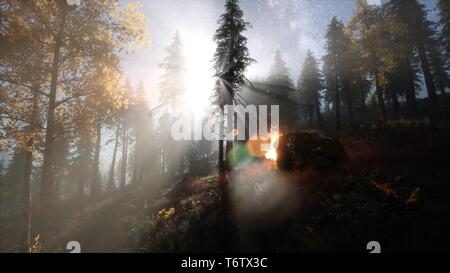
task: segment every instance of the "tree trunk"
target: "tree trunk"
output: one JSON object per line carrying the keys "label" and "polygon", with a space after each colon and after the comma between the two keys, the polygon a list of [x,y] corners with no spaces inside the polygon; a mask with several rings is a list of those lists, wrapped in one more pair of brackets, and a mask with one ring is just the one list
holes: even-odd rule
{"label": "tree trunk", "polygon": [[[31,205],[31,177],[32,173],[33,153],[33,143],[35,139],[31,138],[27,141],[27,145],[25,155],[25,163],[23,187],[23,209],[24,225],[25,229],[24,234],[24,239],[23,252],[29,252],[31,245],[31,222],[32,218]],[[36,92],[34,92],[33,99],[32,113],[31,117],[31,121],[30,125],[28,129],[29,133],[34,133],[36,126],[38,122],[38,104],[39,94]],[[34,89],[39,89],[40,87],[39,83],[34,83],[33,86]]]}
{"label": "tree trunk", "polygon": [[224,114],[224,105],[220,105],[220,108],[222,120],[219,121],[220,124],[219,131],[220,132],[218,146],[218,166],[219,176],[220,182],[224,182],[225,172],[224,153],[224,118],[223,120]]}
{"label": "tree trunk", "polygon": [[359,82],[359,84],[361,99],[360,97],[361,101],[361,109],[362,113],[366,113],[366,108],[367,110],[366,103],[366,94],[363,87],[363,82],[361,78]]}
{"label": "tree trunk", "polygon": [[136,138],[134,152],[133,167],[132,180],[132,184],[136,185],[140,183],[140,178],[141,178],[140,174],[140,170],[139,166],[140,162],[140,152],[141,152],[139,148],[140,146],[140,139],[138,131],[136,134]]}
{"label": "tree trunk", "polygon": [[391,96],[392,102],[392,108],[393,112],[396,117],[398,116],[400,112],[399,105],[398,96],[396,90],[394,88],[390,87],[389,90]]}
{"label": "tree trunk", "polygon": [[378,103],[379,109],[380,107],[380,112],[382,120],[385,121],[387,120],[387,116],[386,109],[384,101],[383,94],[382,90],[379,84],[379,78],[378,73],[375,73],[376,92]]}
{"label": "tree trunk", "polygon": [[122,145],[122,157],[121,176],[120,185],[122,189],[126,186],[127,172],[127,167],[128,147],[128,127],[126,117],[124,117]]}
{"label": "tree trunk", "polygon": [[351,89],[349,88],[347,88],[347,93],[346,91],[347,96],[347,100],[348,114],[348,126],[351,127],[353,123],[354,119],[353,106],[353,102],[351,94]]}
{"label": "tree trunk", "polygon": [[314,125],[313,123],[314,121],[314,107],[313,105],[309,105],[308,108],[308,112],[309,122],[311,129]]}
{"label": "tree trunk", "polygon": [[423,45],[422,45],[418,47],[419,54],[422,66],[424,76],[427,90],[428,96],[433,106],[437,104],[437,98],[435,86],[428,59],[425,49],[424,49]]}
{"label": "tree trunk", "polygon": [[318,128],[321,129],[323,128],[323,118],[321,113],[320,104],[318,100],[319,99],[316,99],[315,108],[318,124]]}
{"label": "tree trunk", "polygon": [[340,108],[340,104],[339,85],[339,79],[337,71],[335,73],[335,102],[336,120],[336,128],[338,132],[341,130],[341,121]]}
{"label": "tree trunk", "polygon": [[31,243],[31,216],[32,218],[31,209],[31,182],[32,164],[33,156],[32,151],[33,139],[30,139],[27,144],[27,150],[25,154],[25,163],[23,191],[23,211],[25,232],[24,233],[24,239],[23,252],[26,253],[30,251]]}
{"label": "tree trunk", "polygon": [[117,154],[118,146],[120,131],[120,124],[118,124],[117,127],[115,134],[115,141],[113,153],[112,161],[109,174],[108,186],[108,190],[110,191],[114,189],[115,189],[115,181],[114,176],[115,172],[116,158]]}
{"label": "tree trunk", "polygon": [[53,168],[53,162],[54,132],[54,128],[55,122],[54,118],[56,102],[57,81],[59,64],[59,59],[61,43],[61,39],[58,38],[55,45],[53,60],[53,66],[51,80],[51,85],[49,99],[47,123],[45,139],[45,146],[43,154],[43,167],[42,178],[41,193],[42,203],[43,207],[48,207],[52,201],[54,186],[52,166]]}
{"label": "tree trunk", "polygon": [[[232,154],[234,135],[232,140],[231,140],[227,138],[226,140],[225,147],[225,159],[226,165],[225,163],[226,172],[228,172],[232,170],[232,166],[230,161],[230,157],[232,157],[231,152]],[[228,126],[230,123],[232,127],[231,130],[235,129],[234,116],[234,110],[232,113],[233,116],[229,117],[228,116],[228,112],[230,112],[231,111],[227,110],[227,133],[229,130]],[[231,93],[228,99],[227,100],[227,107],[233,106],[233,98],[234,96],[232,92],[229,93]],[[231,123],[230,121],[229,119],[231,119]]]}
{"label": "tree trunk", "polygon": [[99,118],[97,118],[96,125],[96,137],[95,148],[93,166],[93,170],[91,181],[91,198],[93,198],[97,197],[101,189],[100,180],[99,170],[100,166],[99,167],[101,145],[102,123]]}
{"label": "tree trunk", "polygon": [[440,92],[442,96],[446,95],[446,87],[441,83],[439,83],[438,87]]}
{"label": "tree trunk", "polygon": [[42,241],[41,241],[43,249],[45,249],[49,240],[46,235],[49,234],[51,220],[48,218],[52,214],[50,211],[54,196],[54,189],[53,158],[55,122],[55,114],[57,90],[59,71],[60,53],[62,45],[62,35],[65,27],[66,15],[65,5],[63,3],[62,8],[62,18],[60,28],[56,36],[54,44],[50,89],[47,116],[47,120],[45,142],[43,156],[43,161],[40,196],[41,200],[40,208],[41,220],[40,229]]}

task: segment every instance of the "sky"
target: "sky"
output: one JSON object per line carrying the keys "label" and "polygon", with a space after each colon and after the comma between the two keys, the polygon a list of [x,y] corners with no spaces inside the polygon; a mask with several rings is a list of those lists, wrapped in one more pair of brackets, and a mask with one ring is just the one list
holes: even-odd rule
{"label": "sky", "polygon": [[[142,81],[147,90],[151,106],[157,104],[157,99],[159,78],[162,72],[158,66],[165,56],[165,49],[170,43],[176,31],[179,31],[184,44],[184,51],[187,61],[187,83],[189,92],[196,92],[203,95],[196,96],[192,104],[201,107],[208,101],[206,95],[213,87],[211,61],[215,47],[213,40],[213,36],[217,27],[217,21],[222,13],[225,0],[142,0],[143,10],[149,25],[149,31],[152,38],[151,47],[140,51],[133,55],[129,55],[123,63],[126,75],[135,86]],[[247,77],[251,79],[259,79],[266,76],[273,61],[275,50],[280,49],[288,66],[293,79],[296,83],[307,51],[311,50],[318,59],[324,54],[324,37],[327,26],[334,15],[346,23],[353,12],[357,0],[241,0],[240,5],[244,13],[244,19],[251,23],[252,27],[245,34],[248,39],[248,45],[251,57],[258,61],[248,69]],[[436,19],[436,0],[422,0],[429,10],[431,19]],[[375,4],[382,0],[367,0]],[[206,99],[198,100],[204,96]]]}

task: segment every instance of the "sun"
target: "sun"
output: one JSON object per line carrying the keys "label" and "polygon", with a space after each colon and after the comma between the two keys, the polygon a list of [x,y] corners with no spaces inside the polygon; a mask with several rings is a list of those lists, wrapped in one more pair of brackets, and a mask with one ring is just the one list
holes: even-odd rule
{"label": "sun", "polygon": [[186,68],[185,80],[186,88],[185,101],[188,107],[197,115],[201,115],[208,105],[210,101],[211,94],[214,87],[214,81],[212,67],[212,61],[215,48],[212,39],[206,34],[191,32],[184,32],[183,39]]}

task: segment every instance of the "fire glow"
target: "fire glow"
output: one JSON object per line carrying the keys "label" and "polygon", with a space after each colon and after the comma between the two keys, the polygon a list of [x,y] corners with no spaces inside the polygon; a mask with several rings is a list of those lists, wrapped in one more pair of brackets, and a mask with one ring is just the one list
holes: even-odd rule
{"label": "fire glow", "polygon": [[272,161],[277,161],[278,157],[277,152],[278,145],[279,143],[279,139],[281,135],[277,132],[273,133],[271,133],[270,142],[270,146],[269,150],[265,153],[265,158]]}

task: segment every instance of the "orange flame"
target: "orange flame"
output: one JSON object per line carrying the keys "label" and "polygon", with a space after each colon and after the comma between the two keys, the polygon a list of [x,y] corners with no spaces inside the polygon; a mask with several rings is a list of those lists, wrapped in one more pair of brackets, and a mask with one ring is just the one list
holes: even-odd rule
{"label": "orange flame", "polygon": [[277,151],[280,135],[278,132],[273,132],[275,133],[271,133],[270,140],[270,147],[268,151],[267,151],[265,155],[266,159],[274,161],[277,161],[278,157],[277,155]]}

